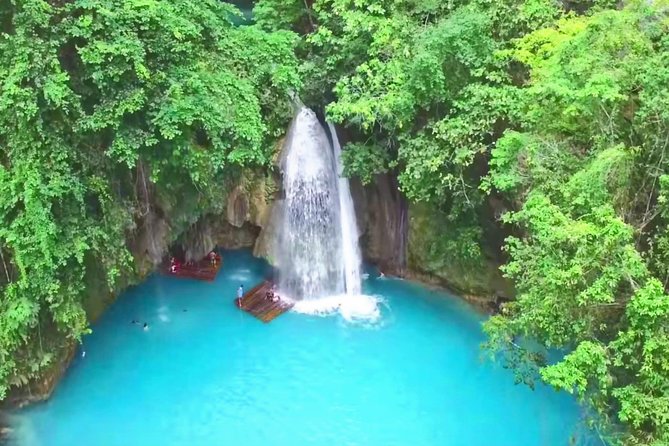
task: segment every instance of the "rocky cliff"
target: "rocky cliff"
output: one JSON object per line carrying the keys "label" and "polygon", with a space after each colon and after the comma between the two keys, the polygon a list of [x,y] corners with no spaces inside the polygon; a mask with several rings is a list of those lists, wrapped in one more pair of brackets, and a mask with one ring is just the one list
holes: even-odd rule
{"label": "rocky cliff", "polygon": [[366,260],[377,265],[386,273],[414,279],[422,282],[449,288],[469,301],[486,310],[493,311],[500,302],[511,298],[513,291],[511,284],[503,278],[499,270],[500,259],[499,250],[503,237],[491,215],[480,215],[484,239],[481,258],[474,262],[463,261],[457,253],[451,251],[443,236],[448,229],[446,217],[428,206],[408,203],[399,190],[396,179],[387,173],[376,177],[372,183],[364,186],[357,181],[352,180],[352,189],[361,237],[361,247]]}
{"label": "rocky cliff", "polygon": [[378,265],[381,270],[388,274],[402,276],[406,275],[407,261],[408,229],[408,203],[399,190],[395,177],[389,174],[377,175],[372,183],[364,186],[355,179],[351,180],[351,190],[355,206],[360,236],[360,246],[366,261]]}
{"label": "rocky cliff", "polygon": [[446,218],[437,210],[425,205],[413,204],[409,209],[408,277],[424,282],[449,288],[466,300],[487,311],[496,311],[500,303],[510,299],[514,293],[511,283],[503,277],[499,269],[501,258],[498,244],[491,239],[497,235],[493,233],[489,235],[487,231],[497,231],[495,227],[483,229],[484,241],[480,256],[470,259],[464,258],[460,252],[454,250],[444,235],[450,229]]}

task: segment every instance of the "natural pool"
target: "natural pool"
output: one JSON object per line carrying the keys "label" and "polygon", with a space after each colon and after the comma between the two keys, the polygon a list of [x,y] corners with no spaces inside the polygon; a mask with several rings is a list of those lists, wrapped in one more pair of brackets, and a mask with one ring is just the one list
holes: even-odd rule
{"label": "natural pool", "polygon": [[[206,445],[255,445],[466,446],[500,446],[569,445],[571,435],[579,429],[580,408],[567,396],[542,387],[536,390],[514,385],[510,372],[481,359],[481,318],[458,299],[400,280],[371,277],[364,283],[365,293],[383,296],[382,319],[378,324],[350,324],[337,316],[319,317],[289,313],[266,325],[235,308],[232,301],[239,282],[248,287],[259,281],[268,268],[245,251],[225,252],[223,269],[214,284],[155,276],[121,296],[94,327],[94,333],[84,339],[85,357],[78,356],[50,401],[15,414],[19,446]],[[149,322],[149,331],[131,323],[132,319]]]}

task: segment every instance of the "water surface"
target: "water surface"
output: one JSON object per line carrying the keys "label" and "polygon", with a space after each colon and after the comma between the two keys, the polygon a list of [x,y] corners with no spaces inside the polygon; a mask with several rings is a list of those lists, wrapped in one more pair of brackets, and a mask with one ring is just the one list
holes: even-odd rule
{"label": "water surface", "polygon": [[[339,317],[318,317],[289,313],[266,325],[237,310],[232,302],[238,285],[252,286],[266,273],[266,265],[243,251],[224,254],[224,267],[214,284],[155,276],[121,296],[93,328],[93,333],[84,339],[85,358],[79,355],[50,400],[16,414],[20,446],[212,445],[277,446],[325,445],[397,446],[566,446],[579,421],[579,409],[571,399],[542,386],[536,390],[514,385],[510,372],[481,360],[482,318],[457,299],[404,281],[372,277],[364,283],[365,292],[382,296],[386,301],[381,322],[375,326],[351,325]],[[145,332],[131,320],[147,321],[150,329]]]}

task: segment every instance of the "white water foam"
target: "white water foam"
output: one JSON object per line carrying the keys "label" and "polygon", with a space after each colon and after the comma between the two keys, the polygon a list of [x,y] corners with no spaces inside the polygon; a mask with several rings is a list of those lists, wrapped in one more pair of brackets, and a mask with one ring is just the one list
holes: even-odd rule
{"label": "white water foam", "polygon": [[335,128],[333,124],[329,122],[328,126],[332,140],[332,146],[335,166],[334,167],[338,177],[338,192],[340,208],[340,223],[342,238],[342,252],[346,295],[355,296],[361,294],[361,255],[358,242],[359,237],[354,206],[350,189],[349,179],[344,175],[341,157],[341,148]]}
{"label": "white water foam", "polygon": [[353,296],[346,294],[341,294],[314,299],[307,299],[294,301],[293,311],[302,314],[317,316],[326,316],[339,315],[345,320],[350,323],[361,322],[378,322],[381,317],[380,304],[382,300],[380,297],[365,295],[357,295]]}

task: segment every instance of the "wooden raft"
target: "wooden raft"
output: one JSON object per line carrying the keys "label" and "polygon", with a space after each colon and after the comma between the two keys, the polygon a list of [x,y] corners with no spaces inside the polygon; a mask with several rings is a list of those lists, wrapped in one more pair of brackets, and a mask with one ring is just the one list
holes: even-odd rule
{"label": "wooden raft", "polygon": [[271,321],[292,308],[293,304],[280,299],[274,302],[266,298],[267,291],[271,289],[272,283],[267,281],[258,285],[246,293],[241,300],[241,306],[239,299],[235,299],[235,303],[243,310],[247,312],[266,323]]}
{"label": "wooden raft", "polygon": [[215,278],[222,265],[222,260],[217,261],[214,265],[207,257],[191,265],[182,264],[175,272],[170,272],[170,264],[165,264],[162,269],[162,270],[165,275],[183,278],[188,278],[207,281],[213,281]]}

